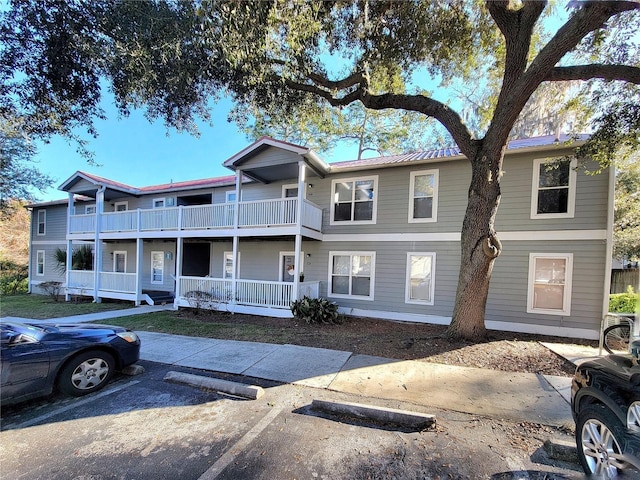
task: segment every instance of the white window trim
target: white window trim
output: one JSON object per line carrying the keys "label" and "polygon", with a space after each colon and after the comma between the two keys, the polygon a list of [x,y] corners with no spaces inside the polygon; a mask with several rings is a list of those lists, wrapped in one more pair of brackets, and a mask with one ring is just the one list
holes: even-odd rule
{"label": "white window trim", "polygon": [[[156,198],[152,199],[152,208],[165,208],[166,204],[166,198],[162,197],[163,198]],[[161,203],[160,207],[156,205],[156,203]]]}
{"label": "white window trim", "polygon": [[[355,177],[336,179],[332,180],[331,187],[330,225],[352,225],[373,224],[377,224],[377,201],[379,196],[378,177],[377,175],[369,176]],[[372,210],[372,220],[360,220],[338,221],[334,220],[335,214],[336,197],[335,188],[336,184],[346,182],[366,181],[367,180],[373,180],[373,184],[374,194]],[[355,205],[355,200],[352,200],[352,205]]]}
{"label": "white window trim", "polygon": [[89,206],[85,206],[85,214],[95,214],[97,210],[96,207],[96,205],[87,205]]}
{"label": "white window trim", "polygon": [[[527,313],[531,313],[562,316],[570,316],[571,312],[572,284],[573,258],[573,253],[530,253],[529,258],[528,292],[527,299]],[[535,265],[537,259],[562,259],[566,261],[565,274],[565,281],[563,295],[563,310],[534,308]]]}
{"label": "white window trim", "polygon": [[[284,200],[284,198],[298,198],[296,197],[285,197],[286,191],[288,189],[296,189],[298,188],[298,184],[286,184],[282,186],[281,196]],[[304,185],[304,192],[303,199],[307,198],[306,197],[306,182]]]}
{"label": "white window trim", "polygon": [[[436,252],[407,252],[406,273],[405,298],[405,303],[410,304],[430,305],[434,305],[435,286]],[[412,256],[427,256],[431,257],[431,271],[430,294],[430,301],[411,299],[411,263],[410,261]]]}
{"label": "white window trim", "polygon": [[[329,254],[328,279],[327,296],[334,298],[341,298],[359,300],[370,301],[374,301],[375,273],[376,252],[370,251],[330,251]],[[370,295],[368,296],[357,295],[333,294],[332,292],[333,268],[333,256],[371,256]]]}
{"label": "white window trim", "polygon": [[[37,214],[37,218],[36,233],[39,236],[45,236],[46,234],[46,210],[38,210]],[[40,225],[42,225],[42,232],[40,232]]]}
{"label": "white window trim", "polygon": [[231,190],[229,191],[225,191],[225,203],[233,203],[236,201],[234,200],[230,200],[229,197],[234,194],[236,194],[236,192],[235,190]]}
{"label": "white window trim", "polygon": [[[427,170],[411,172],[410,177],[409,204],[408,223],[424,223],[437,222],[438,193],[439,177],[439,169],[434,169],[432,170]],[[414,218],[414,203],[415,177],[420,175],[433,175],[434,179],[434,186],[432,208],[432,218]]]}
{"label": "white window trim", "polygon": [[[295,256],[295,252],[291,251],[280,251],[279,254],[279,261],[278,265],[279,277],[279,281],[282,282],[284,281],[283,274],[281,267],[285,256]],[[304,273],[304,252],[300,252],[300,257],[301,269],[295,269],[300,271],[294,272],[299,275]]]}
{"label": "white window trim", "polygon": [[124,205],[125,206],[125,210],[123,211],[127,211],[129,210],[128,205],[128,201],[120,201],[118,202],[114,202],[114,211],[118,211],[118,206]]}
{"label": "white window trim", "polygon": [[[150,264],[151,272],[150,283],[160,285],[164,283],[164,260],[165,258],[164,251],[152,251],[151,254],[151,266]],[[155,254],[159,254],[162,259],[162,278],[160,281],[154,280],[154,276],[153,271],[154,267],[153,265],[153,261]]]}
{"label": "white window trim", "polygon": [[115,274],[116,272],[116,267],[117,262],[116,262],[118,254],[119,255],[123,255],[124,257],[124,272],[117,272],[118,273],[127,273],[127,251],[114,251],[113,254],[113,263],[112,270]]}
{"label": "white window trim", "polygon": [[531,199],[531,208],[530,219],[572,218],[575,216],[575,204],[577,175],[577,161],[574,157],[570,163],[567,208],[567,213],[538,213],[538,203],[540,166],[545,163],[551,163],[555,159],[545,158],[540,159],[534,159],[533,164],[532,192]]}
{"label": "white window trim", "polygon": [[[44,276],[45,274],[45,250],[37,250],[36,255],[36,273],[35,271],[36,276]],[[42,273],[40,273],[39,269],[39,265],[42,265]]]}
{"label": "white window trim", "polygon": [[[226,251],[223,256],[222,277],[224,279],[230,279],[233,277],[227,277],[226,274],[226,259],[229,257],[233,258],[233,252],[231,251]],[[236,270],[236,278],[240,277],[239,276],[240,268],[240,258],[241,252],[238,252],[235,264]]]}

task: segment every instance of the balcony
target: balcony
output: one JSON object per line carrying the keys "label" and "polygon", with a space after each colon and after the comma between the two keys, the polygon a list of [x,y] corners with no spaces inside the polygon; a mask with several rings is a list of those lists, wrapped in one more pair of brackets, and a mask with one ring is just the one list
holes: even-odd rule
{"label": "balcony", "polygon": [[[185,206],[103,213],[101,219],[101,233],[128,232],[175,231],[229,229],[235,228],[235,203]],[[284,226],[294,226],[298,224],[298,198],[293,198],[244,202],[238,203],[238,228],[258,228]],[[97,221],[96,214],[71,215],[69,223],[69,234],[80,234],[95,233]],[[307,200],[303,199],[301,225],[320,232],[322,223],[322,210]]]}

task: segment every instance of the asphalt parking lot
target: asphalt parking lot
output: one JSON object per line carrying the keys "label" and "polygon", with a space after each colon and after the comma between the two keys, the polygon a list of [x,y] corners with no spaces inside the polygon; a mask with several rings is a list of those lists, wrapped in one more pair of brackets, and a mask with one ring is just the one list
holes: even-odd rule
{"label": "asphalt parking lot", "polygon": [[[0,437],[0,478],[25,479],[311,479],[423,478],[564,479],[582,478],[578,465],[550,460],[542,447],[543,440],[527,425],[496,421],[477,416],[404,404],[394,401],[367,398],[303,386],[260,381],[253,382],[265,389],[265,394],[255,401],[162,381],[169,370],[249,382],[247,378],[223,376],[141,360],[146,372],[138,377],[119,376],[102,391],[79,399],[57,396],[3,409]],[[311,408],[313,400],[365,403],[436,414],[436,426],[421,431],[323,413]]]}

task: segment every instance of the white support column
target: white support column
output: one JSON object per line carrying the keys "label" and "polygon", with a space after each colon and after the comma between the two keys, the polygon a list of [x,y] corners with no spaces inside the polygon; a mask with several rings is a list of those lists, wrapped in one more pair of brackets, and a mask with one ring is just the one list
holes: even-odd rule
{"label": "white support column", "polygon": [[242,174],[242,170],[236,170],[235,194],[236,194],[235,200],[234,211],[234,229],[238,229],[239,225],[239,205],[241,194]]}
{"label": "white support column", "polygon": [[183,250],[184,239],[181,237],[177,237],[176,256],[176,263],[175,261],[176,270],[175,275],[176,279],[174,297],[174,306],[176,305],[177,300],[180,293],[180,282],[182,274]]}
{"label": "white support column", "polygon": [[237,294],[237,261],[239,246],[239,238],[236,233],[233,238],[232,268],[232,293],[231,304],[234,305],[236,304]]}
{"label": "white support column", "polygon": [[142,286],[142,276],[144,248],[143,247],[144,244],[142,239],[139,236],[136,240],[136,275],[135,286],[136,296],[135,305],[139,306],[141,302]]}
{"label": "white support column", "polygon": [[[65,301],[70,301],[71,297],[69,290],[70,280],[72,265],[72,259],[73,249],[71,240],[67,240],[66,259],[66,266],[65,281],[66,285],[65,294]],[[68,193],[67,225],[67,235],[71,234],[70,233],[71,227],[71,217],[74,213],[74,193]]]}
{"label": "white support column", "polygon": [[101,234],[102,218],[104,210],[104,193],[106,189],[106,186],[102,186],[97,190],[96,203],[96,219],[94,255],[94,300],[97,304],[102,302],[98,294],[100,287],[100,274],[102,263],[102,255],[103,249],[101,239]]}
{"label": "white support column", "polygon": [[298,163],[299,170],[298,179],[298,190],[296,224],[296,230],[294,256],[295,272],[293,286],[293,300],[297,300],[299,298],[300,286],[300,275],[303,271],[303,259],[301,258],[302,242],[302,237],[300,233],[302,228],[302,219],[304,195],[304,190],[306,179],[306,163],[301,159]]}
{"label": "white support column", "polygon": [[295,271],[293,287],[293,300],[297,300],[299,298],[300,284],[300,275],[302,272],[303,264],[302,266],[303,259],[301,258],[302,240],[302,234],[296,234],[295,239],[295,259],[294,263],[295,265]]}

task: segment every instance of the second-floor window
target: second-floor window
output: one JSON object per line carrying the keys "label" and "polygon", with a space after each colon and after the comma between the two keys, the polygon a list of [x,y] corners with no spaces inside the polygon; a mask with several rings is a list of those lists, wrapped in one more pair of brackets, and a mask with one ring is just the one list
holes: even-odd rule
{"label": "second-floor window", "polygon": [[128,209],[128,202],[126,201],[123,201],[119,202],[115,202],[114,205],[114,211],[118,212],[121,211],[127,211]]}
{"label": "second-floor window", "polygon": [[163,198],[156,198],[158,199],[153,199],[153,208],[164,208],[165,206],[165,199]]}
{"label": "second-floor window", "polygon": [[411,223],[428,222],[435,222],[437,218],[438,190],[438,170],[429,170],[423,171],[411,172],[410,178],[409,207],[409,217],[408,221]]}
{"label": "second-floor window", "polygon": [[350,223],[371,224],[376,223],[377,195],[377,190],[378,176],[369,177],[342,179],[332,181],[332,199],[331,224]]}
{"label": "second-floor window", "polygon": [[555,161],[547,159],[535,159],[534,163],[531,214],[531,219],[552,218],[573,218],[575,207],[576,181],[576,159]]}
{"label": "second-floor window", "polygon": [[44,210],[39,210],[37,214],[37,235],[45,235],[46,233],[46,211]]}
{"label": "second-floor window", "polygon": [[96,206],[94,205],[90,206],[86,206],[85,209],[85,214],[95,214],[96,212]]}

